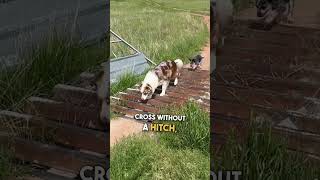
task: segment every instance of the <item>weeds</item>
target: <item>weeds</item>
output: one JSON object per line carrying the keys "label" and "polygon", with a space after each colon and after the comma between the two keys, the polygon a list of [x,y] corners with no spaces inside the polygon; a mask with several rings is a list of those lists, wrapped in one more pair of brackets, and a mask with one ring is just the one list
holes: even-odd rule
{"label": "weeds", "polygon": [[302,154],[295,152],[288,152],[285,140],[273,134],[272,131],[271,125],[266,123],[263,125],[259,125],[256,123],[251,123],[249,127],[248,136],[245,138],[244,143],[240,143],[236,140],[237,138],[236,132],[232,131],[230,132],[226,146],[221,151],[221,155],[218,157],[213,157],[213,161],[215,170],[241,170],[243,175],[244,179],[267,180],[297,179],[295,180],[305,179],[312,180],[320,176],[320,169],[310,163]]}
{"label": "weeds", "polygon": [[26,98],[36,95],[38,96],[49,95],[53,87],[58,83],[63,83],[69,81],[73,78],[89,68],[97,65],[104,60],[107,53],[105,48],[101,47],[92,47],[88,48],[82,47],[80,43],[72,43],[65,38],[60,38],[55,34],[46,39],[42,44],[37,47],[33,47],[29,52],[24,54],[23,59],[21,59],[21,64],[14,68],[6,69],[0,72],[0,109],[21,110]]}
{"label": "weeds", "polygon": [[[137,0],[139,1],[133,1],[125,0],[121,1],[111,0],[110,4],[111,10],[111,29],[114,31],[156,63],[159,63],[166,60],[173,60],[179,58],[183,60],[186,64],[188,62],[188,58],[199,52],[209,39],[209,32],[201,17],[191,15],[189,12],[173,11],[172,9],[162,8],[149,1]],[[177,4],[186,8],[191,7],[194,2],[192,1],[178,3],[170,1],[166,1],[166,4],[173,7]],[[115,54],[129,53],[122,47],[111,47]],[[138,83],[138,79],[132,78],[132,83],[125,85],[125,83],[121,83],[123,87],[129,88],[133,84]],[[204,1],[199,1],[198,4],[199,9],[205,5]],[[164,1],[158,1],[158,3],[164,3]]]}

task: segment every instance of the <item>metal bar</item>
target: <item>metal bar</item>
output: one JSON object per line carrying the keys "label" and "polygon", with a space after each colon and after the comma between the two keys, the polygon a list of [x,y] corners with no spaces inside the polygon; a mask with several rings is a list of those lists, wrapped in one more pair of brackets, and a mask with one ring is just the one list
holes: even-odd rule
{"label": "metal bar", "polygon": [[122,40],[118,40],[114,41],[110,41],[111,43],[115,43],[124,42]]}
{"label": "metal bar", "polygon": [[147,57],[145,55],[145,59],[150,62],[154,65],[156,66],[158,64],[155,63]]}
{"label": "metal bar", "polygon": [[137,52],[141,52],[139,51],[126,41],[123,39],[118,35],[111,30],[110,31],[113,35],[119,39],[127,45],[132,49]]}
{"label": "metal bar", "polygon": [[114,58],[118,58],[114,52],[112,50],[112,54],[116,57]]}
{"label": "metal bar", "polygon": [[[138,53],[140,53],[140,51],[138,50],[126,41],[123,39],[121,37],[111,30],[110,31],[110,32],[124,43],[130,47],[132,49]],[[155,63],[147,57],[145,55],[145,59],[154,65],[158,65]]]}
{"label": "metal bar", "polygon": [[137,54],[134,54],[122,57],[117,57],[113,59],[111,59],[111,61],[115,61],[123,59],[130,58],[136,56],[140,55],[138,54],[140,53],[135,53]]}

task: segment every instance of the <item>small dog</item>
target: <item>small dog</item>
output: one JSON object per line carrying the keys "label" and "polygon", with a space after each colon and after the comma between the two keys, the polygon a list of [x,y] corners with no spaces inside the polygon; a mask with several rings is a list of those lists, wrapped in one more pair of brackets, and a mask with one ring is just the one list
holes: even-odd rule
{"label": "small dog", "polygon": [[201,56],[201,55],[197,55],[191,59],[189,57],[190,63],[190,68],[193,70],[195,70],[199,68],[201,69],[201,67],[202,61],[204,57]]}
{"label": "small dog", "polygon": [[257,17],[262,18],[266,18],[271,15],[276,11],[283,11],[281,21],[288,23],[293,23],[294,21],[293,14],[294,4],[294,0],[256,0],[257,16]]}
{"label": "small dog", "polygon": [[183,66],[183,64],[182,60],[178,59],[177,59],[173,61],[168,61],[160,63],[155,69],[149,71],[146,75],[140,87],[141,97],[142,100],[146,100],[151,98],[155,91],[158,86],[162,85],[162,91],[160,95],[160,96],[164,96],[166,94],[166,90],[169,85],[170,81],[170,80],[174,80],[174,85],[177,85],[181,70]]}

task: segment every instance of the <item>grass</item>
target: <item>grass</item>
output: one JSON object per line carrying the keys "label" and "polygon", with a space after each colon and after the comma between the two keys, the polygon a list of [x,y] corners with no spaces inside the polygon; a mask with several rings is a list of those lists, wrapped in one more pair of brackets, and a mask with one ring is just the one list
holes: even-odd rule
{"label": "grass", "polygon": [[191,102],[182,107],[176,107],[164,110],[161,114],[173,114],[186,115],[187,117],[186,122],[177,122],[176,125],[177,133],[159,133],[151,136],[149,133],[129,137],[114,145],[111,150],[111,178],[114,179],[167,179],[208,179],[209,177],[210,162],[209,157],[209,114],[201,110],[198,105]]}
{"label": "grass", "polygon": [[222,152],[220,157],[213,156],[213,160],[215,170],[242,170],[242,172],[244,179],[267,180],[277,180],[288,179],[301,180],[299,179],[313,180],[320,177],[320,168],[309,162],[300,154],[287,151],[285,140],[271,133],[271,126],[265,123],[263,126],[253,123],[250,125],[248,137],[245,141],[247,143],[240,143],[236,142],[236,132],[230,132],[227,145],[220,151]]}
{"label": "grass", "polygon": [[31,96],[38,95],[38,96],[49,95],[53,87],[58,83],[64,83],[70,80],[89,68],[95,66],[105,59],[107,53],[105,47],[94,47],[86,48],[76,42],[72,42],[65,37],[59,37],[54,33],[35,48],[34,46],[28,53],[24,53],[23,59],[21,59],[22,64],[15,68],[5,70],[0,73],[0,109],[20,110],[25,101],[25,99]]}
{"label": "grass", "polygon": [[113,83],[110,90],[111,94],[111,96],[115,95],[118,91],[119,92],[126,90],[128,86],[131,87],[133,86],[138,82],[143,80],[143,76],[138,76],[131,73],[126,73],[117,80],[117,82]]}
{"label": "grass", "polygon": [[177,0],[173,1],[163,0],[148,0],[152,5],[152,3],[166,9],[174,10],[172,9],[180,10],[188,12],[206,15],[210,15],[210,1],[204,0]]}
{"label": "grass", "polygon": [[11,178],[20,176],[29,173],[30,169],[20,165],[16,165],[18,164],[14,162],[14,158],[11,151],[7,149],[9,148],[2,146],[0,148],[0,179],[11,179]]}
{"label": "grass", "polygon": [[[165,60],[181,58],[187,64],[188,58],[200,52],[203,47],[209,39],[209,32],[201,17],[191,15],[189,12],[175,11],[171,9],[167,9],[156,6],[153,2],[142,0],[133,1],[127,0],[110,0],[111,29],[114,31],[156,63],[159,63]],[[113,46],[111,46],[112,50],[116,54],[122,54],[123,50]],[[176,4],[172,1],[166,1],[169,4]],[[193,4],[189,1],[184,5],[188,6],[188,3]],[[164,3],[165,1],[159,1],[160,3]],[[125,87],[130,87],[130,83]],[[198,2],[203,2],[202,0]]]}
{"label": "grass", "polygon": [[151,59],[158,63],[166,59],[175,59],[179,57],[183,60],[185,60],[190,56],[200,51],[209,38],[209,32],[201,17],[196,17],[184,12],[174,12],[160,9],[156,7],[146,6],[145,1],[141,0],[133,1],[125,0],[123,1],[111,1],[111,29],[117,33],[138,49],[146,54]]}
{"label": "grass", "polygon": [[178,107],[162,112],[162,114],[185,115],[188,119],[184,122],[172,122],[176,125],[177,133],[165,133],[159,134],[160,140],[170,148],[183,149],[188,148],[193,149],[197,149],[203,153],[209,156],[210,132],[210,118],[208,113],[203,110],[196,104],[192,102],[188,102],[188,103],[180,107]]}
{"label": "grass", "polygon": [[[101,63],[109,55],[105,46],[85,47],[77,41],[71,41],[69,36],[59,36],[55,33],[52,33],[49,37],[35,47],[23,51],[21,58],[21,64],[16,67],[1,70],[0,75],[0,109],[15,111],[22,111],[26,99],[31,96],[50,96],[52,88],[57,84],[67,82],[77,77],[80,73]],[[6,179],[24,172],[20,170],[10,154],[10,152],[0,148],[0,179]],[[11,123],[7,129],[15,134],[23,135],[25,131],[30,132],[24,127]],[[44,137],[31,137],[43,139]]]}
{"label": "grass", "polygon": [[143,135],[141,136],[131,137],[127,138],[114,146],[111,151],[111,166],[110,175],[111,179],[135,180],[154,179],[160,180],[161,179],[195,179],[193,180],[202,179],[209,179],[209,160],[208,156],[204,155],[198,150],[186,149],[175,150],[167,148],[164,144],[159,143],[153,138],[147,135]]}

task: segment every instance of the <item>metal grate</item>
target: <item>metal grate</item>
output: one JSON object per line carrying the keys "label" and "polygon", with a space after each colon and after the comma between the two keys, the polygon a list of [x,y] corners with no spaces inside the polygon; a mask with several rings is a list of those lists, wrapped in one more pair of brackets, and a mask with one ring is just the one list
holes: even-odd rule
{"label": "metal grate", "polygon": [[120,77],[126,74],[133,74],[138,75],[143,74],[149,67],[150,69],[150,64],[155,65],[157,65],[155,63],[148,58],[141,52],[134,47],[122,38],[117,34],[111,30],[110,31],[110,50],[111,54],[110,63],[110,82],[113,83],[118,81]]}

